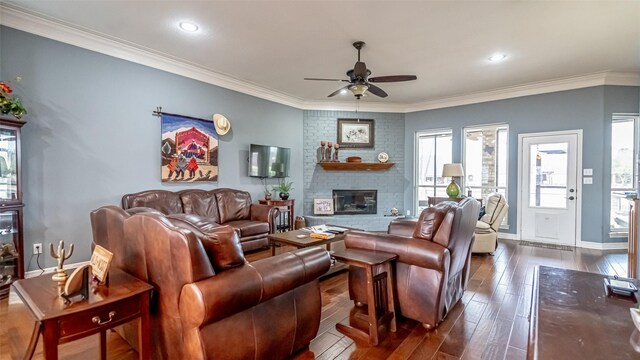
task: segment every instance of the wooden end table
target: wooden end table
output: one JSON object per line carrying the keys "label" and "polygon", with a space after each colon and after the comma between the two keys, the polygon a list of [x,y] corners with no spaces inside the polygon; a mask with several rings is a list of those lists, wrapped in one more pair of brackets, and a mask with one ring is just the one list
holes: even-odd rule
{"label": "wooden end table", "polygon": [[[348,249],[347,250],[333,253],[333,257],[337,260],[352,266],[363,268],[366,272],[367,286],[368,324],[368,333],[358,328],[340,323],[336,324],[336,329],[342,333],[350,337],[359,339],[369,343],[374,346],[378,345],[379,341],[379,335],[378,331],[380,324],[389,322],[389,329],[392,333],[396,331],[396,318],[395,311],[393,263],[397,257],[396,254],[366,250]],[[382,272],[375,274],[374,269],[381,266]]]}
{"label": "wooden end table", "polygon": [[27,359],[32,357],[40,334],[42,331],[44,359],[58,359],[58,345],[100,332],[100,359],[106,359],[106,330],[138,318],[139,359],[150,359],[149,299],[152,286],[118,269],[110,270],[109,285],[96,286],[95,292],[90,292],[88,299],[76,301],[66,305],[58,293],[57,283],[51,279],[51,274],[16,281],[12,288],[37,320],[25,357]]}
{"label": "wooden end table", "polygon": [[271,199],[269,200],[259,200],[259,204],[266,205],[275,206],[279,208],[286,208],[285,212],[281,211],[276,226],[278,231],[289,231],[294,229],[294,223],[295,219],[294,215],[295,199],[281,200]]}

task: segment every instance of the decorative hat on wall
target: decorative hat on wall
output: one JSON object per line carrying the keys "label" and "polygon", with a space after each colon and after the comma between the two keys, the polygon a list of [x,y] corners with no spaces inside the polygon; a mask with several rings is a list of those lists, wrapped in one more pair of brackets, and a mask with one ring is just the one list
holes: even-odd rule
{"label": "decorative hat on wall", "polygon": [[220,114],[214,114],[213,118],[213,122],[215,127],[216,132],[221,136],[227,134],[231,127],[231,125],[228,119],[224,116]]}

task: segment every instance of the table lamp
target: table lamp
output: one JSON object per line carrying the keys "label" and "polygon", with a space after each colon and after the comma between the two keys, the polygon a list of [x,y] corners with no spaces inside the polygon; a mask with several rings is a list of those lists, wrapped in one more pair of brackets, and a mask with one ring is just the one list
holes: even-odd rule
{"label": "table lamp", "polygon": [[446,190],[447,195],[451,198],[456,198],[460,193],[460,189],[458,185],[453,178],[465,176],[464,175],[462,164],[458,163],[451,163],[449,164],[444,164],[442,174],[443,177],[451,177],[451,182],[448,186]]}

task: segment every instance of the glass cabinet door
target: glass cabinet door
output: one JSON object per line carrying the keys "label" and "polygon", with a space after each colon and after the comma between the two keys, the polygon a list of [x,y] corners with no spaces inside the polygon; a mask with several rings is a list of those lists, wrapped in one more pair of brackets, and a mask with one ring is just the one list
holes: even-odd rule
{"label": "glass cabinet door", "polygon": [[19,225],[18,227],[19,216],[18,211],[7,211],[0,213],[0,297],[6,289],[7,293],[9,289],[7,285],[19,277],[18,261],[20,256],[18,252],[19,246]]}
{"label": "glass cabinet door", "polygon": [[0,128],[0,201],[15,201],[18,197],[18,192],[17,163],[17,129]]}

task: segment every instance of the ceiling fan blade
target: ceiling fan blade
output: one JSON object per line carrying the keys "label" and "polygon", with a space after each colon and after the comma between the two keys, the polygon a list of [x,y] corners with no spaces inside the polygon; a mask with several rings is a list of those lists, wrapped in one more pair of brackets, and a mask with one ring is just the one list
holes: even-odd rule
{"label": "ceiling fan blade", "polygon": [[350,80],[340,79],[335,79],[317,78],[304,78],[304,80],[321,81],[328,81],[345,82],[350,82]]}
{"label": "ceiling fan blade", "polygon": [[388,96],[388,95],[385,91],[378,87],[372,84],[367,84],[368,86],[368,91],[377,96],[384,98]]}
{"label": "ceiling fan blade", "polygon": [[359,78],[363,80],[365,80],[367,75],[367,71],[366,64],[363,62],[357,61],[354,67],[354,72],[353,74],[355,78]]}
{"label": "ceiling fan blade", "polygon": [[370,82],[378,83],[383,82],[396,82],[409,81],[416,80],[418,76],[412,75],[393,75],[389,76],[382,76],[370,78],[367,80]]}
{"label": "ceiling fan blade", "polygon": [[350,85],[343,87],[335,91],[329,95],[328,96],[328,97],[332,97],[340,93],[344,90],[348,89]]}

